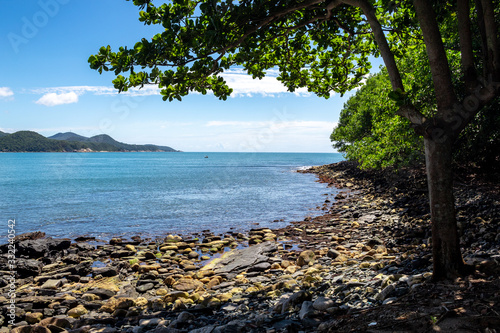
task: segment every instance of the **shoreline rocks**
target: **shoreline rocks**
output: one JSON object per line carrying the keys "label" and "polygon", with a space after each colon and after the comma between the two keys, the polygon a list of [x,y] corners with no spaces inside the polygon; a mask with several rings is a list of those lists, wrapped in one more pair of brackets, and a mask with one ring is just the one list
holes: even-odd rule
{"label": "shoreline rocks", "polygon": [[[284,332],[294,331],[315,332],[352,328],[360,313],[374,313],[386,307],[428,291],[431,275],[431,256],[424,197],[414,193],[411,201],[366,181],[353,178],[342,169],[325,166],[315,169],[321,180],[344,189],[330,202],[323,216],[296,222],[282,229],[272,230],[266,228],[254,229],[247,234],[231,233],[216,235],[206,232],[197,237],[170,235],[159,241],[115,238],[106,243],[89,244],[94,239],[82,239],[76,242],[41,237],[37,234],[18,239],[16,245],[22,248],[16,260],[18,266],[15,327],[8,327],[7,307],[10,301],[0,295],[0,331],[25,332]],[[472,245],[464,254],[467,260],[475,262],[491,255],[493,263],[482,265],[493,273],[497,272],[498,240],[487,236],[498,226],[482,217],[478,231],[482,238],[472,241],[483,244],[481,248]],[[0,246],[2,266],[6,259],[6,252]],[[0,284],[3,296],[9,286]],[[6,271],[0,279],[6,282]],[[466,233],[463,238],[464,244],[468,242]],[[463,227],[476,228],[475,224]]]}

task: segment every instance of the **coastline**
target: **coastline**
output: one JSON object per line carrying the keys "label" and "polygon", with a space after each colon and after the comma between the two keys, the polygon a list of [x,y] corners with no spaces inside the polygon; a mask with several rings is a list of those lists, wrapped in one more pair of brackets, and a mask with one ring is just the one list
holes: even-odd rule
{"label": "coastline", "polygon": [[[494,316],[500,305],[491,301],[498,293],[498,277],[479,281],[477,276],[463,279],[464,289],[471,285],[484,289],[485,299],[474,299],[470,304],[445,293],[458,290],[453,284],[438,286],[429,283],[431,263],[425,193],[422,189],[422,175],[412,174],[388,180],[385,176],[355,170],[349,163],[342,162],[335,165],[317,167],[303,171],[316,173],[321,181],[342,189],[333,202],[327,198],[324,203],[325,215],[294,222],[282,229],[255,229],[247,233],[228,234],[223,237],[205,232],[204,238],[170,235],[162,241],[141,242],[139,238],[128,240],[113,239],[105,244],[93,244],[82,238],[80,242],[42,238],[18,242],[18,273],[15,316],[17,325],[56,326],[74,332],[122,331],[161,332],[263,332],[287,330],[319,331],[362,331],[395,326],[402,314],[418,313],[398,322],[406,329],[432,329],[431,316],[440,316],[442,324],[446,322],[445,314],[459,308],[468,310],[459,315],[469,321],[476,303],[488,304],[485,317]],[[471,221],[463,227],[476,231],[491,247],[482,246],[479,252],[465,237],[466,259],[480,268],[494,270],[499,240],[487,238],[496,230],[496,225],[485,220],[479,227]],[[499,199],[486,193],[480,200],[485,203],[497,204]],[[9,318],[5,310],[9,300],[1,297],[5,326]],[[434,305],[437,300],[446,304],[446,310]],[[467,201],[467,194],[458,197]],[[494,259],[483,263],[486,257]]]}

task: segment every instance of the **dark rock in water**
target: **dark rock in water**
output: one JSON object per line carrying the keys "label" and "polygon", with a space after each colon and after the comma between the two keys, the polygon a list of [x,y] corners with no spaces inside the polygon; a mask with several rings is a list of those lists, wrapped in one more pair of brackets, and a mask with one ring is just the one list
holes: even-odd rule
{"label": "dark rock in water", "polygon": [[95,249],[95,247],[87,243],[76,243],[75,245],[78,250],[83,251],[94,251]]}
{"label": "dark rock in water", "polygon": [[17,252],[19,256],[24,256],[30,258],[38,258],[43,257],[51,251],[61,251],[69,248],[72,242],[68,239],[63,239],[41,238],[43,239],[29,240],[22,241],[17,244]]}
{"label": "dark rock in water", "polygon": [[238,273],[255,266],[260,263],[266,262],[270,259],[266,255],[277,250],[277,246],[276,243],[270,242],[265,242],[258,245],[255,245],[244,249],[231,251],[228,256],[219,262],[214,269],[215,273],[217,274]]}
{"label": "dark rock in water", "polygon": [[21,242],[21,241],[30,240],[34,240],[43,238],[47,235],[43,232],[37,231],[35,232],[31,232],[25,233],[18,235],[14,238],[14,241]]}
{"label": "dark rock in water", "polygon": [[32,276],[36,276],[39,275],[43,266],[43,263],[33,259],[26,259],[18,258],[16,261],[16,271],[20,278],[24,278]]}
{"label": "dark rock in water", "polygon": [[120,250],[116,251],[113,251],[110,256],[113,258],[120,258],[129,256],[133,256],[135,253],[135,252],[127,250]]}

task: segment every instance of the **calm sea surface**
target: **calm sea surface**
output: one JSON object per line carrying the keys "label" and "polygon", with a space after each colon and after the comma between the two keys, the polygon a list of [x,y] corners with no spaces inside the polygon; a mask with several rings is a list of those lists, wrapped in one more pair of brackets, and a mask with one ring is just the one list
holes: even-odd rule
{"label": "calm sea surface", "polygon": [[335,190],[317,181],[316,175],[296,173],[297,169],[306,166],[334,163],[342,159],[341,154],[289,153],[1,153],[0,158],[0,215],[4,226],[0,236],[0,242],[4,243],[7,233],[7,223],[9,219],[16,219],[16,234],[31,231],[43,231],[53,237],[74,237],[82,235],[94,236],[105,239],[118,235],[131,236],[138,235],[152,237],[173,233],[189,234],[208,229],[215,232],[238,231],[247,231],[258,226],[276,228],[284,226],[289,222],[320,214],[318,208],[325,200],[325,194],[334,194]]}

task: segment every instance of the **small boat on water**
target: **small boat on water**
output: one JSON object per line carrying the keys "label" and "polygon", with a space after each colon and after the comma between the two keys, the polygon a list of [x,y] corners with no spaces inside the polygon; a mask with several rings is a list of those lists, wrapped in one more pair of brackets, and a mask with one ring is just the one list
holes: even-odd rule
{"label": "small boat on water", "polygon": [[208,158],[208,156],[203,157],[206,158]]}

